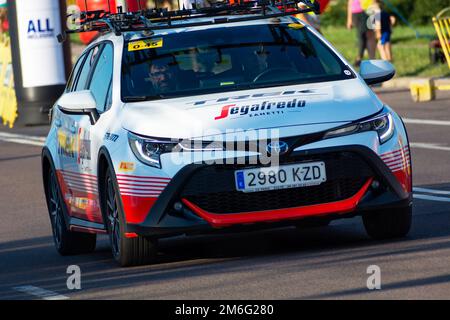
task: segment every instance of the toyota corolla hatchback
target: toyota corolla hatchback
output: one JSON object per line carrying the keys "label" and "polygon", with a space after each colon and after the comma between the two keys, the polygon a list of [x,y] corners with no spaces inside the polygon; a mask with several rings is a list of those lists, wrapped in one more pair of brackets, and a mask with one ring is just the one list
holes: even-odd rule
{"label": "toyota corolla hatchback", "polygon": [[140,15],[142,26],[134,28],[112,15],[105,15],[99,23],[107,30],[85,49],[75,65],[65,91],[53,108],[51,126],[42,155],[42,166],[45,190],[56,250],[63,255],[89,252],[95,250],[96,234],[109,234],[113,257],[123,266],[150,263],[157,252],[157,240],[164,237],[283,226],[326,225],[332,220],[360,215],[368,234],[373,238],[382,239],[406,236],[411,226],[411,163],[407,133],[400,117],[374,94],[368,85],[390,80],[396,72],[387,61],[363,61],[359,73],[314,29],[286,13],[254,6],[246,12],[229,10],[226,14],[192,15],[175,19],[163,14],[155,21]]}

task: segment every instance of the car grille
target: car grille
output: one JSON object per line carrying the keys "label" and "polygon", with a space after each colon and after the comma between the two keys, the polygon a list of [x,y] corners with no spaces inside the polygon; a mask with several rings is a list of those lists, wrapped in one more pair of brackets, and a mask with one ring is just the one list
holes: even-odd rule
{"label": "car grille", "polygon": [[356,154],[349,152],[345,153],[333,153],[315,156],[291,158],[281,164],[287,164],[316,161],[325,161],[327,173],[327,182],[317,186],[295,188],[251,193],[244,193],[235,190],[234,170],[253,167],[247,166],[238,166],[214,165],[202,168],[193,175],[183,189],[181,196],[202,209],[212,213],[222,214],[233,213],[240,213],[280,209],[326,203],[347,199],[355,195],[374,174],[365,161]]}

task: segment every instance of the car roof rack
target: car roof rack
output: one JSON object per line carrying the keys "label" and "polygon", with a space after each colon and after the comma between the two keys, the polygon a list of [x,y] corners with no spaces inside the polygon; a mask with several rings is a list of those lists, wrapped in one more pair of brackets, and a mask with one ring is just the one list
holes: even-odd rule
{"label": "car roof rack", "polygon": [[[320,6],[317,0],[239,0],[233,3],[229,3],[228,0],[216,3],[210,7],[199,8],[193,3],[193,9],[169,10],[162,8],[147,9],[134,12],[123,12],[122,7],[117,7],[117,13],[103,10],[89,11],[88,10],[71,14],[67,16],[68,22],[75,26],[74,28],[69,28],[57,36],[59,42],[64,42],[68,34],[97,31],[103,33],[112,32],[118,36],[127,31],[147,31],[176,28],[200,26],[239,22],[280,17],[312,12],[320,15]],[[191,21],[200,18],[213,18],[200,21]]]}

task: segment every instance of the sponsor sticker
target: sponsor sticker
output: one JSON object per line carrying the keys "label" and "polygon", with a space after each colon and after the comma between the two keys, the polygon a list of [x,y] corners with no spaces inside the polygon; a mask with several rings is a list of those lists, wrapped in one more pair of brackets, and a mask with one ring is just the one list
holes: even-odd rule
{"label": "sponsor sticker", "polygon": [[304,28],[304,25],[299,23],[292,23],[287,25],[289,26],[287,27],[294,29],[300,29]]}
{"label": "sponsor sticker", "polygon": [[57,133],[58,149],[58,154],[62,156],[71,158],[75,158],[77,153],[76,143],[76,139],[74,135],[69,134],[63,130],[62,129],[58,129]]}
{"label": "sponsor sticker", "polygon": [[121,162],[119,166],[119,171],[124,172],[131,172],[135,170],[135,164],[132,162]]}
{"label": "sponsor sticker", "polygon": [[221,86],[235,85],[234,84],[236,83],[233,81],[229,81],[225,82],[221,82],[220,85]]}
{"label": "sponsor sticker", "polygon": [[96,200],[87,198],[85,197],[75,197],[71,194],[67,194],[66,193],[65,198],[67,202],[71,207],[72,209],[84,211],[88,209],[92,210],[96,210],[100,207],[99,206]]}
{"label": "sponsor sticker", "polygon": [[104,139],[109,141],[116,142],[118,140],[119,136],[116,134],[114,134],[107,132],[105,135]]}
{"label": "sponsor sticker", "polygon": [[90,132],[88,129],[80,128],[78,130],[78,158],[77,160],[79,164],[82,164],[83,160],[91,160],[91,147]]}
{"label": "sponsor sticker", "polygon": [[296,99],[281,101],[265,101],[261,103],[256,103],[245,105],[230,104],[222,107],[219,115],[218,115],[213,119],[218,120],[228,118],[253,117],[265,116],[280,115],[285,113],[283,112],[289,112],[303,109],[306,105],[306,100]]}
{"label": "sponsor sticker", "polygon": [[128,51],[130,52],[143,50],[155,48],[159,48],[163,46],[163,40],[162,38],[158,38],[156,39],[151,39],[135,41],[129,43],[128,46]]}

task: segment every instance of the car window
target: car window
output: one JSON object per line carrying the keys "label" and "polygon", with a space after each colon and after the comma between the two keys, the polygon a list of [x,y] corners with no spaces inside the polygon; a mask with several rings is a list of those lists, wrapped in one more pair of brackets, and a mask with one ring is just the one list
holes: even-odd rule
{"label": "car window", "polygon": [[88,80],[91,69],[95,61],[99,51],[99,46],[97,46],[90,50],[83,64],[83,66],[78,77],[77,83],[74,91],[78,91],[85,90],[87,85]]}
{"label": "car window", "polygon": [[93,72],[89,88],[95,99],[97,104],[97,108],[99,112],[103,112],[108,109],[108,98],[109,90],[113,72],[113,46],[110,44],[105,45],[98,58],[97,63]]}
{"label": "car window", "polygon": [[85,58],[86,58],[86,54],[83,54],[78,60],[76,64],[73,69],[68,81],[66,88],[66,92],[69,92],[73,91],[79,71],[80,70]]}
{"label": "car window", "polygon": [[[277,86],[343,80],[354,78],[353,74],[339,57],[321,40],[302,25],[293,23],[270,23],[232,27],[222,27],[163,35],[154,35],[151,39],[131,40],[125,45],[122,66],[122,99],[126,101],[149,100],[230,91],[244,90]],[[147,41],[151,45],[141,48],[139,44]]]}

